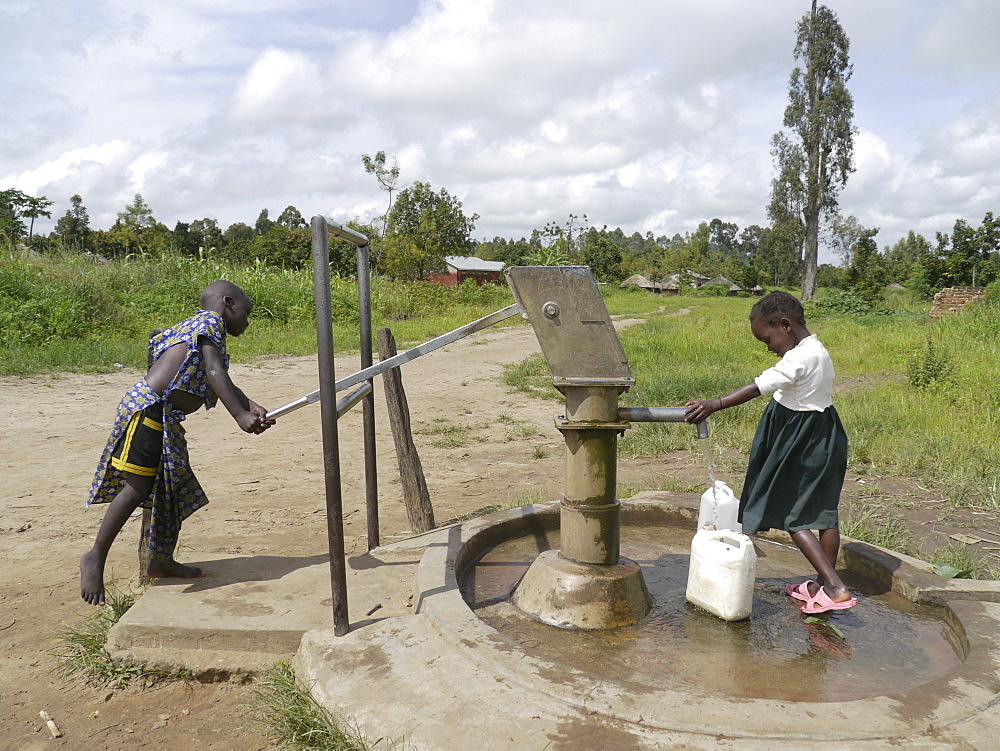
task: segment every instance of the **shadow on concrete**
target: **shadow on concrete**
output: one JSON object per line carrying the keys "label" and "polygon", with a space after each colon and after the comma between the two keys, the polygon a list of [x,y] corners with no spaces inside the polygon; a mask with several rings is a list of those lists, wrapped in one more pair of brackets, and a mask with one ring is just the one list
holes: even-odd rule
{"label": "shadow on concrete", "polygon": [[259,555],[254,556],[217,558],[200,561],[193,561],[189,564],[201,568],[205,573],[205,577],[193,580],[174,578],[158,579],[157,587],[185,587],[184,593],[196,593],[236,584],[279,580],[298,570],[329,562],[329,554],[300,557]]}
{"label": "shadow on concrete", "polygon": [[423,551],[422,550],[411,558],[394,561],[387,561],[379,558],[370,552],[357,556],[349,556],[347,559],[348,566],[353,570],[366,570],[373,569],[385,566],[411,566],[417,564]]}

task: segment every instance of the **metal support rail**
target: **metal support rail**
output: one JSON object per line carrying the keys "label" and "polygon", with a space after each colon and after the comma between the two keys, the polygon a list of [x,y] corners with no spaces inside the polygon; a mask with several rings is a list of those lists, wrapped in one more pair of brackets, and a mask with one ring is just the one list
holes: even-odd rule
{"label": "metal support rail", "polygon": [[371,382],[365,382],[352,391],[337,401],[337,406],[336,408],[338,420],[347,412],[355,406],[360,401],[372,393],[373,389]]}
{"label": "metal support rail", "polygon": [[[371,378],[478,331],[505,319],[521,313],[520,305],[514,304],[426,342],[415,347],[341,379],[334,384],[335,391],[339,391]],[[318,390],[269,412],[267,418],[272,419],[285,415],[302,407],[320,400],[322,391]]]}
{"label": "metal support rail", "polygon": [[[320,389],[268,413],[267,417],[273,419],[316,401],[320,401],[327,523],[334,630],[336,637],[349,632],[343,517],[343,505],[339,451],[338,418],[363,399],[363,418],[369,551],[379,544],[374,412],[372,377],[521,312],[520,305],[512,305],[377,364],[372,363],[372,343],[369,254],[368,240],[364,235],[320,216],[311,219],[312,247],[317,334],[317,350]],[[335,380],[334,348],[331,309],[329,247],[329,234],[355,244],[357,251],[361,370],[339,381]],[[360,386],[338,401],[335,393],[359,384]]]}

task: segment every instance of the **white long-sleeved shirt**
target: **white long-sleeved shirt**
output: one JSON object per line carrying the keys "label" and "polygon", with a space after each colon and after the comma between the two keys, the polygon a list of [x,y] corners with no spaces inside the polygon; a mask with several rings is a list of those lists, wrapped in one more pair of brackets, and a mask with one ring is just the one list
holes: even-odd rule
{"label": "white long-sleeved shirt", "polygon": [[815,335],[810,335],[786,353],[776,365],[766,370],[754,380],[762,395],[774,392],[774,399],[784,406],[795,411],[822,411],[832,405],[834,370],[828,351]]}

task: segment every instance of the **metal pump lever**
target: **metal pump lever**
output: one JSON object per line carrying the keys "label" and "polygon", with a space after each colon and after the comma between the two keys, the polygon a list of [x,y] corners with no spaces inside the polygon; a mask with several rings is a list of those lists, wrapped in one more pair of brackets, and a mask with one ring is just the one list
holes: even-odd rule
{"label": "metal pump lever", "polygon": [[[502,309],[380,362],[335,382],[335,390],[340,391],[373,377],[462,338],[522,312],[520,305],[514,304]],[[267,413],[266,419],[272,419],[282,416],[309,404],[319,401],[321,391],[317,390]]]}

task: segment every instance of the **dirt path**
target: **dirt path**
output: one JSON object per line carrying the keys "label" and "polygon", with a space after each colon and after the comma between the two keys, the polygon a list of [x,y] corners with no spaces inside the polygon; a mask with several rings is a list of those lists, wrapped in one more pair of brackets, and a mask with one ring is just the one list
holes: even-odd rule
{"label": "dirt path", "polygon": [[[118,399],[141,375],[134,371],[111,374],[0,379],[0,417],[6,429],[0,433],[0,466],[4,501],[0,506],[0,703],[0,748],[90,747],[95,749],[212,747],[251,750],[268,746],[253,727],[248,727],[238,708],[248,697],[248,687],[232,685],[170,685],[142,691],[112,691],[65,684],[51,672],[58,633],[65,624],[78,625],[92,610],[79,597],[77,561],[91,543],[103,511],[85,509],[86,493]],[[503,364],[518,361],[538,348],[529,326],[479,334],[406,364],[402,374],[437,522],[527,493],[556,498],[562,486],[562,438],[552,423],[560,404],[508,393],[499,383]],[[201,551],[250,554],[316,555],[327,552],[319,411],[309,406],[280,419],[277,426],[260,437],[242,434],[223,409],[191,415],[186,424],[194,468],[212,502],[184,524],[179,560]],[[274,408],[317,388],[315,357],[271,358],[232,367],[233,380],[257,401]],[[366,550],[360,409],[344,418],[340,433],[348,555]],[[388,542],[409,535],[380,385],[376,383],[381,541]],[[127,523],[109,558],[110,575],[128,581],[136,576],[138,516]],[[55,718],[66,737],[52,741],[37,713],[44,708]],[[642,460],[622,477],[638,479],[652,462]],[[358,369],[353,355],[340,361],[337,375]]]}
{"label": "dirt path", "polygon": [[[66,624],[79,624],[92,610],[78,596],[77,560],[90,547],[102,510],[85,511],[86,493],[119,396],[140,377],[135,371],[112,374],[0,379],[0,475],[3,479],[3,502],[0,506],[0,742],[0,748],[192,748],[261,749],[269,746],[239,710],[252,689],[234,684],[192,685],[169,684],[149,690],[112,691],[67,684],[51,673],[58,632]],[[563,441],[552,420],[562,405],[506,392],[499,379],[504,364],[519,361],[538,348],[530,328],[524,326],[479,334],[405,365],[402,374],[437,522],[530,492],[544,498],[558,497],[563,484]],[[277,426],[260,437],[242,434],[223,409],[191,415],[187,427],[194,467],[212,502],[184,525],[179,560],[204,552],[306,556],[327,552],[318,408],[308,407],[280,419]],[[233,378],[253,399],[274,408],[317,388],[315,357],[269,358],[233,368]],[[344,418],[340,432],[348,555],[366,548],[359,409]],[[387,542],[409,535],[380,382],[376,383],[381,539]],[[704,471],[685,451],[673,456],[620,462],[619,482],[655,488],[667,472],[704,485]],[[127,524],[108,561],[113,576],[126,580],[136,576],[137,516]],[[893,489],[914,505],[914,515],[933,512],[933,499],[910,484]],[[47,709],[66,735],[51,740],[38,712]],[[338,375],[358,369],[354,357],[341,359]],[[847,492],[872,490],[851,480]]]}

